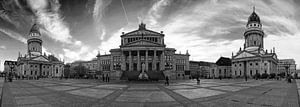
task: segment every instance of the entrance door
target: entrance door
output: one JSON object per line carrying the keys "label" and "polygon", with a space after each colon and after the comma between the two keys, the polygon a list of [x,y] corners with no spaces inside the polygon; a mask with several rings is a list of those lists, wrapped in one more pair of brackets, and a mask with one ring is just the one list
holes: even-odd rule
{"label": "entrance door", "polygon": [[149,63],[148,66],[148,71],[152,71],[152,63]]}
{"label": "entrance door", "polygon": [[157,63],[156,66],[156,70],[159,71],[160,71],[160,63]]}

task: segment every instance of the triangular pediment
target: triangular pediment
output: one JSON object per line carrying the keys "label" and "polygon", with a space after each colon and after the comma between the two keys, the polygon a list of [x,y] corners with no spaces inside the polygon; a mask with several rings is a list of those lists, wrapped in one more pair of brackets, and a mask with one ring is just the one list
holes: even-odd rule
{"label": "triangular pediment", "polygon": [[240,53],[234,58],[243,58],[250,57],[254,57],[257,56],[251,53],[249,53],[245,51],[244,51]]}
{"label": "triangular pediment", "polygon": [[31,60],[40,61],[47,61],[49,60],[42,56],[39,56],[39,57],[34,58]]}
{"label": "triangular pediment", "polygon": [[153,31],[145,29],[143,30],[137,30],[130,32],[126,34],[123,35],[130,36],[134,36],[138,35],[143,36],[152,35],[152,36],[156,35],[159,36],[163,35],[163,34]]}
{"label": "triangular pediment", "polygon": [[149,41],[141,40],[139,41],[133,42],[129,44],[125,45],[126,46],[164,46],[158,43],[156,43]]}

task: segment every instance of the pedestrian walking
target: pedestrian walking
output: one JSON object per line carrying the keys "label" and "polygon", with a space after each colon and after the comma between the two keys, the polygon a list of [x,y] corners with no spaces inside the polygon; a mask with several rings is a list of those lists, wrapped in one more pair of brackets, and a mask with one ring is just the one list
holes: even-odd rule
{"label": "pedestrian walking", "polygon": [[167,75],[165,78],[165,85],[168,86],[169,86],[169,77]]}
{"label": "pedestrian walking", "polygon": [[200,79],[201,78],[197,77],[197,85],[201,84],[200,83]]}
{"label": "pedestrian walking", "polygon": [[106,74],[105,81],[105,82],[109,82],[109,78],[108,74]]}
{"label": "pedestrian walking", "polygon": [[102,77],[103,83],[105,80],[104,73],[103,75],[102,73]]}

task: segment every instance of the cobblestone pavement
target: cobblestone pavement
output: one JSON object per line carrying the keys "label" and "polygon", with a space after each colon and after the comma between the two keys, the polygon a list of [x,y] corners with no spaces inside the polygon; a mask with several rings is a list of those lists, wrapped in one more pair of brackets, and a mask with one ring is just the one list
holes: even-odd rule
{"label": "cobblestone pavement", "polygon": [[[205,107],[243,107],[254,106],[295,107],[299,106],[298,92],[300,88],[297,89],[296,83],[287,83],[286,81],[266,80],[250,80],[246,82],[243,80],[212,80],[214,79],[201,80],[200,85],[197,85],[195,80],[174,81],[168,86],[164,86],[162,82],[153,82],[149,83],[145,82],[113,82],[108,84],[97,80],[76,80],[70,79],[66,80],[52,79],[43,79],[39,80],[16,80],[13,82],[6,82],[4,85],[3,92],[2,107],[51,107],[107,107],[111,106],[134,107],[144,107],[153,106],[157,107],[161,106],[178,107],[184,106]],[[300,81],[298,81],[298,85],[300,85]]]}

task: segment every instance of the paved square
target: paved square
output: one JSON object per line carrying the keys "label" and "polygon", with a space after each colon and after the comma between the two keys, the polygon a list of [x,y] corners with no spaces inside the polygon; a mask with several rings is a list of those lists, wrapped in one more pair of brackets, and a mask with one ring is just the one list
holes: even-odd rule
{"label": "paved square", "polygon": [[44,103],[44,101],[43,101],[37,97],[35,96],[23,96],[21,97],[17,97],[15,98],[17,103],[17,105],[24,105],[33,104],[37,104]]}
{"label": "paved square", "polygon": [[162,91],[127,91],[125,92],[116,99],[116,101],[125,102],[164,102],[175,101],[174,99],[164,92]]}
{"label": "paved square", "polygon": [[185,85],[169,85],[171,86],[166,86],[166,88],[173,89],[173,90],[176,89],[192,89],[197,88],[197,87]]}
{"label": "paved square", "polygon": [[[249,81],[229,79],[220,80],[208,79],[201,80],[201,84],[197,85],[194,80],[190,80],[172,81],[170,86],[164,86],[162,82],[144,82],[139,83],[131,82],[124,82],[101,83],[97,80],[91,80],[83,79],[85,80],[75,79],[62,80],[56,79],[41,79],[37,81],[31,80],[16,80],[13,82],[6,82],[3,89],[2,107],[78,107],[85,106],[83,107],[114,106],[131,107],[156,106],[161,107],[170,106],[174,107],[187,106],[211,106],[218,107],[229,106],[227,107],[236,106],[240,107],[248,106],[252,107],[269,106],[284,106],[299,107],[297,92],[300,90],[295,83],[288,84],[286,81],[254,80]],[[300,83],[297,83],[299,87]]]}
{"label": "paved square", "polygon": [[131,86],[131,87],[127,89],[130,90],[159,90],[159,88],[157,86],[153,85],[133,85],[135,86]]}
{"label": "paved square", "polygon": [[200,88],[198,89],[185,89],[177,90],[173,91],[184,96],[190,99],[193,99],[205,97],[213,96],[221,94],[223,94],[226,92],[217,91],[208,89]]}
{"label": "paved square", "polygon": [[78,90],[70,91],[66,92],[74,95],[86,96],[89,97],[97,98],[99,99],[104,97],[112,93],[113,92],[115,91],[110,90],[98,89],[94,89],[87,88]]}
{"label": "paved square", "polygon": [[70,90],[78,88],[79,87],[65,86],[61,85],[63,86],[54,86],[46,87],[46,88],[54,90],[61,91]]}
{"label": "paved square", "polygon": [[229,91],[238,91],[242,89],[248,88],[249,87],[245,87],[233,86],[220,86],[216,87],[211,87],[209,88],[222,90]]}
{"label": "paved square", "polygon": [[102,84],[104,85],[100,85],[96,86],[96,88],[100,88],[111,89],[122,89],[127,87],[127,85],[113,84]]}

